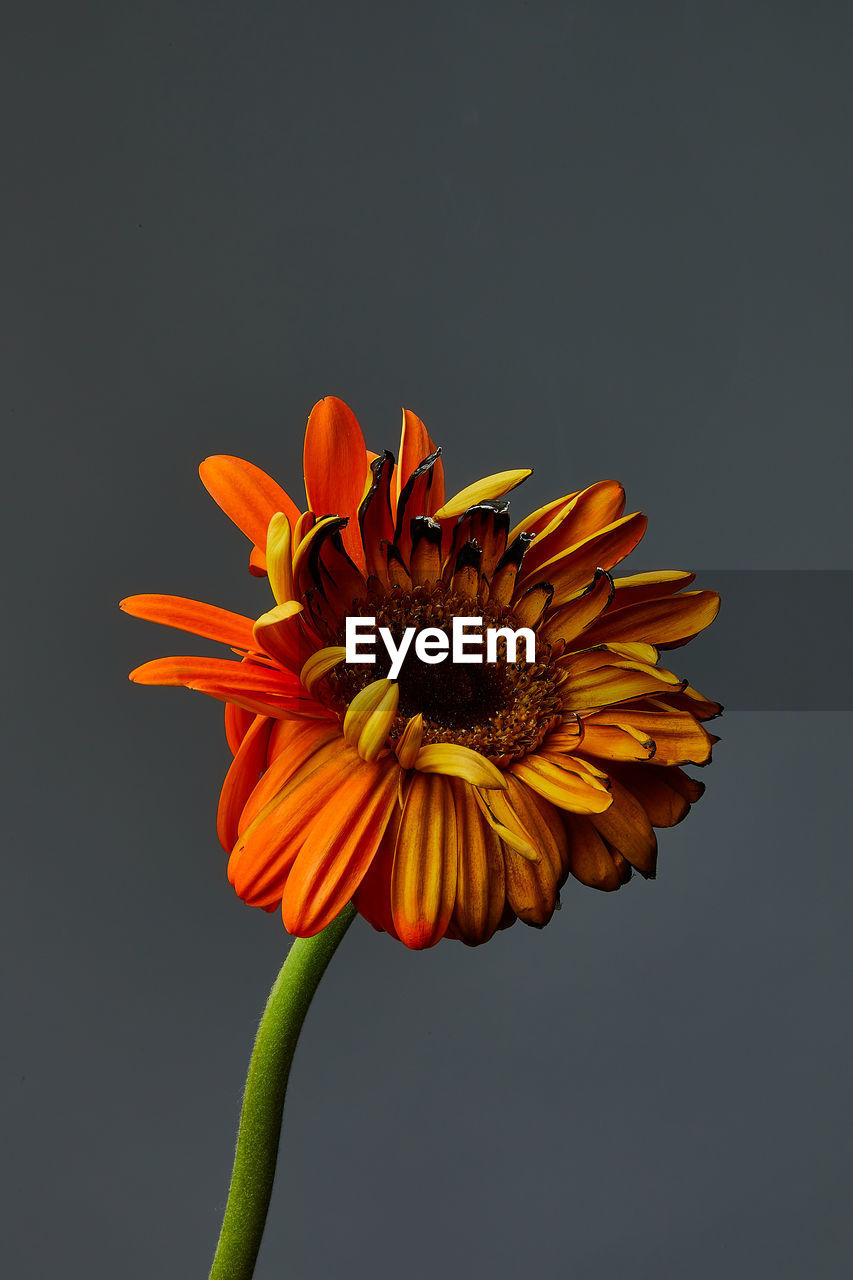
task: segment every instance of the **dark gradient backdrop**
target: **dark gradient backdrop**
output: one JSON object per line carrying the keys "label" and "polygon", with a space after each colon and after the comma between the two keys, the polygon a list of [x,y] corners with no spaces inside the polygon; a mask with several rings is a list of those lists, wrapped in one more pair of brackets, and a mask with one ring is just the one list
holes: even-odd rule
{"label": "dark gradient backdrop", "polygon": [[202,491],[195,466],[212,451],[244,453],[298,489],[303,424],[315,398],[333,392],[351,401],[375,445],[394,444],[403,402],[445,443],[454,488],[504,466],[534,465],[526,505],[613,474],[652,518],[641,565],[696,567],[730,589],[731,609],[676,664],[730,706],[706,798],[684,826],[662,836],[661,876],[608,897],[569,887],[561,914],[543,934],[518,927],[483,949],[410,954],[358,922],[324,983],[294,1069],[283,1160],[258,1278],[571,1276],[575,1279],[843,1276],[849,1243],[850,754],[849,622],[851,340],[851,9],[840,3],[117,3],[10,4],[4,21],[6,333],[4,482],[6,966],[3,1274],[12,1280],[204,1277],[227,1185],[241,1083],[257,1015],[288,943],[277,919],[242,907],[226,884],[213,811],[226,756],[219,707],[198,697],[130,687],[126,670],[183,642],[117,613],[121,595],[165,589],[260,612],[267,592],[245,574],[245,546]]}

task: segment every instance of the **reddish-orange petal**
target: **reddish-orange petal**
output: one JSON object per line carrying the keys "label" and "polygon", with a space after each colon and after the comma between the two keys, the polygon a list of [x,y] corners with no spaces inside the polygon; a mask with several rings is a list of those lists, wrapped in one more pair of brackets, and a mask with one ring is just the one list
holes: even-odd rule
{"label": "reddish-orange petal", "polygon": [[378,849],[369,865],[355,898],[356,905],[359,912],[375,930],[387,933],[394,938],[398,937],[393,921],[391,905],[391,882],[394,854],[399,826],[400,810],[398,805],[393,811]]}
{"label": "reddish-orange petal", "polygon": [[199,474],[206,489],[224,512],[261,552],[265,551],[268,523],[277,510],[283,512],[294,526],[299,517],[299,510],[284,490],[262,470],[246,460],[228,455],[214,455],[204,460],[199,467]]}
{"label": "reddish-orange petal", "polygon": [[253,823],[258,822],[277,803],[286,787],[300,771],[311,771],[340,748],[340,732],[338,724],[327,721],[291,718],[274,721],[268,749],[268,767],[247,800],[239,822],[239,832],[242,836]]}
{"label": "reddish-orange petal", "polygon": [[254,715],[235,704],[226,702],[224,710],[224,720],[226,740],[232,755],[236,753],[254,719]]}
{"label": "reddish-orange petal", "polygon": [[352,774],[363,765],[356,753],[339,741],[335,752],[323,754],[322,763],[314,767],[314,760],[299,770],[281,792],[272,806],[240,836],[229,860],[228,876],[239,897],[253,906],[281,900],[288,873],[299,851],[310,835],[313,825],[334,802],[336,796]]}
{"label": "reddish-orange petal", "polygon": [[367,467],[367,455],[362,431],[352,410],[341,400],[332,395],[317,402],[311,412],[306,429],[303,455],[306,492],[309,508],[319,516],[334,515],[351,517],[348,524],[341,534],[347,552],[359,567],[365,567],[357,517],[357,513],[364,492]]}
{"label": "reddish-orange petal", "polygon": [[154,594],[144,594],[129,597],[120,602],[120,608],[132,616],[169,626],[195,635],[224,643],[230,646],[248,650],[255,648],[252,620],[217,607],[193,600],[174,596]]}
{"label": "reddish-orange petal", "polygon": [[631,553],[643,537],[648,519],[639,511],[615,521],[609,526],[586,538],[540,565],[531,576],[522,565],[522,575],[516,586],[516,595],[530,585],[532,580],[549,582],[554,588],[554,605],[563,603],[588,583],[597,568],[609,570]]}
{"label": "reddish-orange petal", "polygon": [[272,719],[258,715],[243,739],[226,775],[221,792],[217,815],[217,833],[222,846],[229,854],[238,838],[238,825],[241,813],[265,765]]}
{"label": "reddish-orange petal", "polygon": [[[398,461],[392,485],[392,508],[395,515],[400,494],[413,473],[422,462],[437,449],[419,416],[404,408]],[[431,487],[426,492],[425,510],[419,514],[431,515],[442,506],[445,500],[445,485],[443,464],[440,457],[433,467]]]}
{"label": "reddish-orange petal", "polygon": [[380,843],[395,806],[399,768],[394,757],[376,762],[366,762],[347,779],[336,792],[334,802],[317,816],[288,876],[282,900],[282,911],[285,927],[291,933],[303,937],[313,936],[334,919],[355,894]]}
{"label": "reddish-orange petal", "polygon": [[254,663],[193,656],[181,656],[156,659],[143,665],[130,673],[130,679],[139,684],[185,687],[223,701],[231,701],[251,711],[265,715],[277,716],[285,713],[330,716],[329,712],[307,695],[294,673]]}

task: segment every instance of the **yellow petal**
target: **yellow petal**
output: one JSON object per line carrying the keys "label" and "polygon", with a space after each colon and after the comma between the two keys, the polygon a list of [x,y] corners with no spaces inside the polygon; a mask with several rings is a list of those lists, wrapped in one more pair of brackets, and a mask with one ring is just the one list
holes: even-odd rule
{"label": "yellow petal", "polygon": [[415,760],[415,770],[426,773],[444,774],[461,778],[474,786],[486,789],[506,789],[506,782],[500,770],[485,757],[478,753],[461,745],[446,743],[435,743],[421,748]]}
{"label": "yellow petal", "polygon": [[320,681],[336,666],[345,660],[347,650],[342,646],[332,646],[318,651],[309,658],[301,669],[300,678],[301,682],[312,695]]}
{"label": "yellow petal", "polygon": [[355,747],[362,758],[368,761],[375,760],[386,743],[389,731],[397,713],[399,701],[399,687],[396,682],[384,679],[375,682],[359,693],[350,704],[344,720],[344,737]]}
{"label": "yellow petal", "polygon": [[410,718],[396,746],[396,752],[398,760],[402,768],[407,769],[413,768],[423,740],[423,715],[419,713]]}
{"label": "yellow petal", "polygon": [[[355,695],[349,705],[343,723],[344,737],[351,746],[357,747],[361,737],[373,715],[383,704],[389,692],[396,687],[394,682],[387,679],[380,679],[368,685]],[[397,701],[400,694],[397,690]]]}
{"label": "yellow petal", "polygon": [[271,517],[267,533],[266,550],[267,571],[271,588],[278,605],[294,598],[294,588],[292,566],[292,542],[290,522],[284,513],[278,512]]}
{"label": "yellow petal", "polygon": [[493,803],[502,799],[501,793],[490,792],[487,798],[479,790],[475,790],[474,795],[477,803],[488,823],[504,844],[527,860],[533,862],[539,861],[540,855],[511,806],[503,803],[498,814]]}
{"label": "yellow petal", "polygon": [[648,664],[655,665],[659,658],[659,653],[656,647],[646,642],[625,642],[615,643],[611,641],[607,644],[609,649],[623,657],[635,659]]}
{"label": "yellow petal", "polygon": [[501,497],[521,483],[533,472],[529,469],[500,472],[475,482],[458,493],[444,504],[435,514],[435,519],[444,519],[458,517],[471,507],[483,502]]}
{"label": "yellow petal", "polygon": [[604,812],[612,802],[612,796],[602,781],[586,772],[582,775],[575,771],[576,763],[566,761],[563,766],[539,756],[532,755],[511,765],[511,772],[559,808],[586,814]]}
{"label": "yellow petal", "polygon": [[254,625],[253,636],[258,645],[288,669],[294,671],[299,671],[308,658],[311,647],[306,636],[302,632],[301,624],[297,620],[303,612],[303,606],[297,601],[287,600],[261,616]]}

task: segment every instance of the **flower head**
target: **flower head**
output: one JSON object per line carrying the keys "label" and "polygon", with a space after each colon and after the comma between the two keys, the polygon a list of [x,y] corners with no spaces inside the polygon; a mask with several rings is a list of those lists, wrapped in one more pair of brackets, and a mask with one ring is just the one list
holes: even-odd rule
{"label": "flower head", "polygon": [[[716,739],[703,726],[722,709],[659,663],[659,650],[681,647],[716,617],[720,598],[712,591],[685,591],[695,575],[672,570],[613,577],[610,571],[636,548],[647,526],[642,513],[624,514],[625,492],[610,480],[556,499],[512,526],[506,495],[530,474],[522,469],[491,475],[446,500],[442,457],[419,418],[405,410],[398,458],[368,453],[353,411],[329,396],[309,416],[304,451],[306,510],[252,463],[226,455],[206,459],[199,472],[212,497],[251,541],[250,571],[270,581],[271,606],[255,620],[183,598],[147,594],[122,601],[125,611],[227,644],[237,658],[173,657],[148,662],[130,675],[139,683],[187,686],[225,702],[226,737],[233,756],[218,803],[218,834],[229,857],[228,878],[245,903],[281,912],[288,931],[306,937],[323,929],[351,899],[374,926],[419,949],[449,936],[476,945],[519,919],[537,927],[548,923],[568,876],[602,890],[616,890],[636,872],[653,877],[657,850],[654,828],[678,823],[704,790],[681,766],[706,764]],[[498,637],[497,661],[479,664],[426,661],[409,649],[393,680],[390,653],[377,646],[374,663],[347,660],[347,618],[369,619],[398,651],[409,628],[449,637],[455,619],[475,616]],[[532,631],[536,654],[507,652],[506,628]]]}

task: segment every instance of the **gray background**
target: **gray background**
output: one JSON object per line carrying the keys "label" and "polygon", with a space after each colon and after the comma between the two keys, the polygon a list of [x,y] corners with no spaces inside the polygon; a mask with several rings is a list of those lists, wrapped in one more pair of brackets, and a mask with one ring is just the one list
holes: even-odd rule
{"label": "gray background", "polygon": [[[333,392],[353,403],[375,448],[395,444],[401,403],[418,411],[445,447],[454,488],[503,466],[534,465],[524,505],[614,474],[652,518],[640,564],[697,567],[738,587],[714,631],[676,656],[678,668],[731,706],[704,800],[685,825],[662,836],[661,876],[609,896],[570,887],[560,917],[542,934],[518,926],[483,949],[410,954],[358,921],[323,986],[295,1064],[279,1180],[257,1277],[678,1276],[843,1276],[849,1244],[849,711],[839,603],[846,576],[789,572],[849,569],[851,274],[851,9],[842,3],[440,3],[418,4],[12,4],[4,19],[6,335],[4,486],[7,708],[4,720],[7,1042],[4,1064],[4,1274],[17,1278],[204,1276],[220,1221],[243,1073],[258,1012],[288,944],[278,919],[242,907],[226,885],[213,806],[227,759],[218,706],[180,692],[132,688],[126,670],[148,657],[198,646],[117,614],[116,600],[133,591],[168,590],[260,612],[267,590],[245,574],[245,545],[203,493],[194,469],[212,451],[244,453],[298,489],[302,425],[315,398]],[[764,606],[741,627],[753,570]],[[808,579],[808,610],[784,598]]]}

